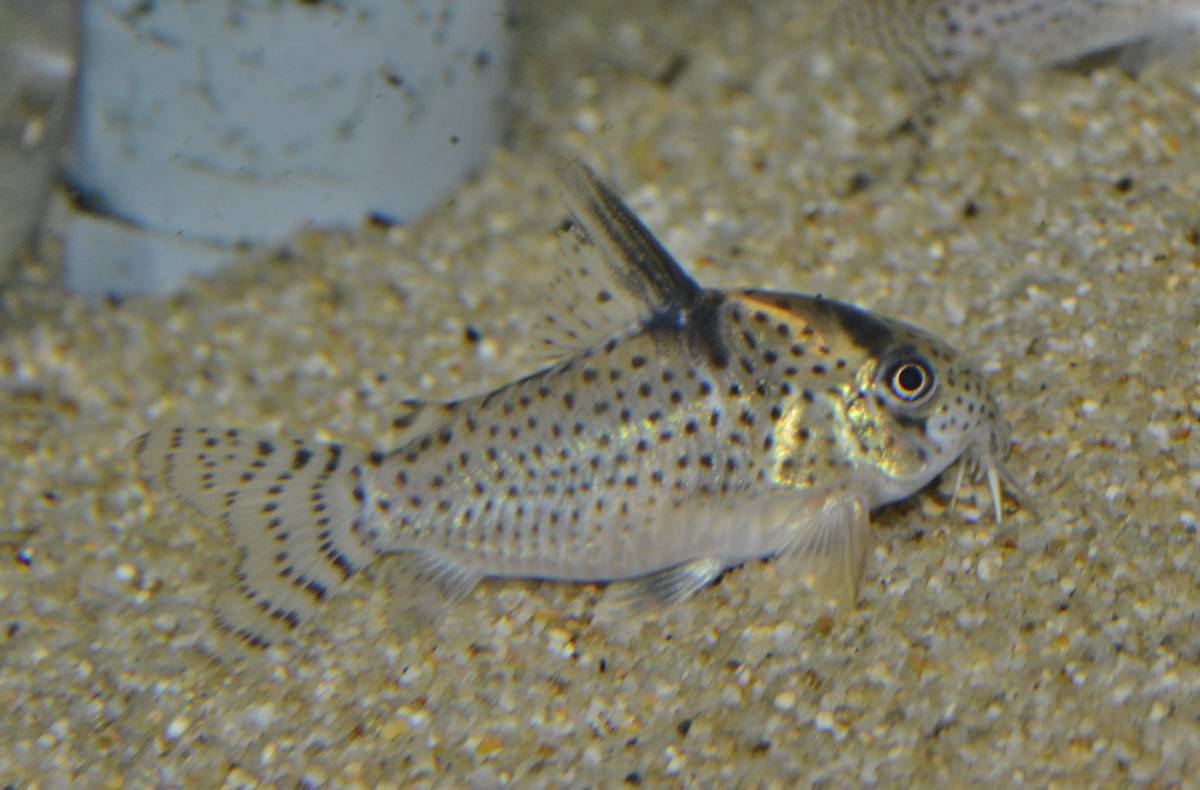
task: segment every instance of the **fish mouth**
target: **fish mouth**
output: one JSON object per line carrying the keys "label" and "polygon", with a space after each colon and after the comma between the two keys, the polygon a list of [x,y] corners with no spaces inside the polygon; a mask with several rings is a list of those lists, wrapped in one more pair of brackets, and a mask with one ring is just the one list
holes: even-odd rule
{"label": "fish mouth", "polygon": [[[1030,498],[1022,486],[1004,466],[1004,457],[998,454],[997,442],[990,441],[988,436],[982,436],[967,447],[959,458],[958,467],[950,509],[953,513],[959,499],[964,479],[968,474],[974,483],[986,479],[992,502],[995,521],[998,527],[1003,525],[1003,497],[1006,492],[1019,505],[1029,505]],[[1003,448],[1007,456],[1007,445]]]}

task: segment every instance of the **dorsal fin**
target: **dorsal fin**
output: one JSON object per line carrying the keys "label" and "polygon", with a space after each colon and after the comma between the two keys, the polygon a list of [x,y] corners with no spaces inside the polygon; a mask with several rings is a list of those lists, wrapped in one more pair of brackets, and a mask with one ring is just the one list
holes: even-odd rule
{"label": "dorsal fin", "polygon": [[540,320],[548,348],[559,355],[574,352],[638,324],[664,320],[680,324],[686,311],[698,300],[703,290],[681,267],[625,203],[581,163],[563,158],[557,165],[563,196],[573,218],[558,231],[564,261],[554,281],[555,301]]}
{"label": "dorsal fin", "polygon": [[602,260],[598,249],[581,225],[573,220],[568,220],[556,231],[562,259],[543,304],[537,327],[547,357],[552,360],[572,355],[601,342],[637,324],[644,313],[644,305],[630,298],[614,283],[609,268]]}

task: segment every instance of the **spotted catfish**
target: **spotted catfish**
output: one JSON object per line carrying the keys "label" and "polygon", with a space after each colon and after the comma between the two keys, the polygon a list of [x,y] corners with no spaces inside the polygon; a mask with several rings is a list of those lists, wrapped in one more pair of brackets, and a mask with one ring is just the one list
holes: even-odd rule
{"label": "spotted catfish", "polygon": [[565,161],[558,169],[573,219],[561,231],[565,249],[557,291],[569,295],[544,318],[558,362],[495,391],[443,404],[409,404],[397,422],[410,423],[408,439],[394,449],[354,455],[340,445],[264,438],[199,425],[166,425],[140,437],[136,449],[143,469],[203,514],[221,519],[240,555],[236,583],[218,598],[218,622],[254,645],[268,645],[295,627],[377,555],[393,554],[408,578],[400,608],[415,618],[466,596],[484,577],[516,577],[581,582],[626,581],[618,598],[665,603],[682,601],[736,563],[781,554],[817,560],[853,596],[870,546],[869,512],[919,491],[956,460],[986,476],[1000,520],[1002,461],[1008,452],[1009,430],[980,378],[949,345],[915,327],[819,296],[759,290],[707,290],[693,280],[620,199],[581,165]]}

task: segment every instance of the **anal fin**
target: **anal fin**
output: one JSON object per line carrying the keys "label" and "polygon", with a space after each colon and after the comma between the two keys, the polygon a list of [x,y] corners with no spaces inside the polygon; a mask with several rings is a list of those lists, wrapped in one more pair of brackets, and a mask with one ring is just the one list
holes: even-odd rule
{"label": "anal fin", "polygon": [[429,550],[398,551],[390,560],[389,596],[399,601],[400,625],[420,628],[435,625],[452,605],[468,597],[485,575],[468,564]]}

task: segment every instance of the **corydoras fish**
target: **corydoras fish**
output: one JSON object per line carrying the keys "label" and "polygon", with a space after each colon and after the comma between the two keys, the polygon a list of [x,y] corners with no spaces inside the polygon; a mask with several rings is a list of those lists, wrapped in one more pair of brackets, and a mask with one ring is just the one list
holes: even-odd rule
{"label": "corydoras fish", "polygon": [[545,315],[560,361],[495,391],[445,403],[406,403],[395,422],[409,425],[401,445],[357,455],[340,445],[264,437],[201,425],[163,425],[136,441],[141,468],[203,514],[221,520],[240,556],[235,584],[217,598],[217,621],[253,645],[267,645],[285,635],[380,554],[395,555],[413,582],[400,607],[416,616],[466,596],[484,577],[517,577],[578,582],[624,581],[627,601],[682,602],[734,564],[780,554],[819,561],[853,597],[870,547],[870,511],[919,491],[956,460],[989,479],[997,521],[1010,431],[980,377],[948,344],[914,327],[829,298],[773,291],[705,289],[690,277],[622,201],[582,165],[565,161],[558,170],[573,220],[563,227],[564,259],[557,278],[565,301]]}

